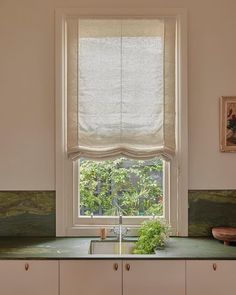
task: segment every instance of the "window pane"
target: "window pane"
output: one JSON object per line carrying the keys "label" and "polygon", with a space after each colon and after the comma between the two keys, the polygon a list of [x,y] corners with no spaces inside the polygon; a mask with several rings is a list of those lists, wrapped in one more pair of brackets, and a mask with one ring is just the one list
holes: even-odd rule
{"label": "window pane", "polygon": [[154,215],[163,216],[163,160],[159,158],[144,161],[121,158],[114,160],[108,160],[99,162],[85,159],[80,160],[80,210],[80,215],[85,216],[115,216],[121,214],[124,216],[149,216]]}

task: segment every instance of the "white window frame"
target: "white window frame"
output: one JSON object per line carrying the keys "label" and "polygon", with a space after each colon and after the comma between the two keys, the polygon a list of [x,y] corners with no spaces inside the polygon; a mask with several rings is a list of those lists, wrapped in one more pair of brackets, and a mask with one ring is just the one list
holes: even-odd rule
{"label": "white window frame", "polygon": [[[116,17],[131,18],[156,18],[166,16],[175,16],[177,20],[177,28],[176,73],[176,94],[177,98],[176,109],[177,114],[176,125],[176,155],[168,165],[172,166],[164,171],[170,171],[169,175],[165,175],[165,181],[171,184],[167,193],[165,207],[165,214],[172,226],[172,235],[179,236],[188,236],[188,149],[187,106],[187,14],[186,9],[163,9],[157,8],[155,13],[153,9],[133,9],[131,13],[125,8],[114,11],[112,8],[102,9],[82,9],[74,8],[66,9],[56,9],[55,25],[56,37],[55,75],[56,105],[56,236],[97,236],[102,226],[97,223],[98,219],[94,217],[90,222],[84,225],[78,225],[77,221],[78,211],[75,200],[78,195],[75,191],[78,191],[74,177],[78,172],[78,165],[74,165],[68,158],[66,152],[66,77],[65,72],[66,68],[65,57],[66,59],[65,36],[65,24],[66,18],[70,16],[89,17],[97,17],[112,18]],[[135,228],[134,222],[132,222],[132,217],[125,218],[123,223],[128,223]],[[111,224],[111,219],[103,219],[107,221],[107,226]],[[131,230],[131,234],[136,232]]]}
{"label": "white window frame", "polygon": [[[79,162],[75,162],[73,165],[73,187],[74,185],[73,192],[73,224],[79,226],[83,228],[90,227],[108,227],[116,225],[118,222],[118,216],[81,216],[77,213],[80,207],[79,197]],[[169,202],[170,190],[165,188],[170,188],[169,182],[170,182],[169,176],[170,168],[170,163],[165,160],[163,167],[163,193],[164,197],[163,216],[158,216],[159,220],[164,218],[170,222],[169,206]],[[152,216],[123,216],[122,221],[123,224],[128,226],[131,230],[133,227],[135,233],[135,230],[143,221],[154,217]]]}

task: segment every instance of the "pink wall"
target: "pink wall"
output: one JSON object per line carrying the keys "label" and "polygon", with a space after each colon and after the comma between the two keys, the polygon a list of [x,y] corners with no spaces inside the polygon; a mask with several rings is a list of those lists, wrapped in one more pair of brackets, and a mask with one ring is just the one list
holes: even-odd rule
{"label": "pink wall", "polygon": [[182,7],[187,9],[188,15],[189,39],[188,38],[189,50],[188,60],[189,68],[189,189],[236,189],[235,173],[236,155],[219,153],[219,137],[218,98],[223,95],[236,95],[236,1],[232,0],[162,0],[100,0],[20,0],[0,0],[0,127],[0,190],[48,190],[55,189],[55,151],[54,140],[55,136],[54,121],[54,9],[60,7],[88,7],[92,9],[91,14],[95,14],[97,9],[123,14],[142,13],[143,9],[153,14],[160,7]]}

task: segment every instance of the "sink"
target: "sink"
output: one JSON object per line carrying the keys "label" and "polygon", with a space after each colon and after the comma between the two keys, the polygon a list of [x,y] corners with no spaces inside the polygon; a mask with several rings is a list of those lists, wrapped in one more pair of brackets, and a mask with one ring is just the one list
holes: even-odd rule
{"label": "sink", "polygon": [[90,243],[90,254],[104,254],[108,255],[120,254],[133,254],[133,250],[135,245],[135,241],[122,241],[120,246],[120,242],[115,240],[108,240],[104,241],[98,240],[92,240]]}

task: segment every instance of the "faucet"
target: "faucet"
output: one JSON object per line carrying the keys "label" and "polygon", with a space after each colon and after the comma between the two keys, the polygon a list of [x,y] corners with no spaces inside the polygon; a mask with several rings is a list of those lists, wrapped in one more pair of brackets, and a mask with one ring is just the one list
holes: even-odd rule
{"label": "faucet", "polygon": [[120,213],[119,217],[119,221],[118,226],[113,227],[111,230],[111,232],[113,232],[117,238],[117,240],[122,241],[127,234],[129,230],[127,227],[123,227],[123,217]]}
{"label": "faucet", "polygon": [[123,217],[120,213],[119,218],[119,225],[121,226],[123,222]]}

